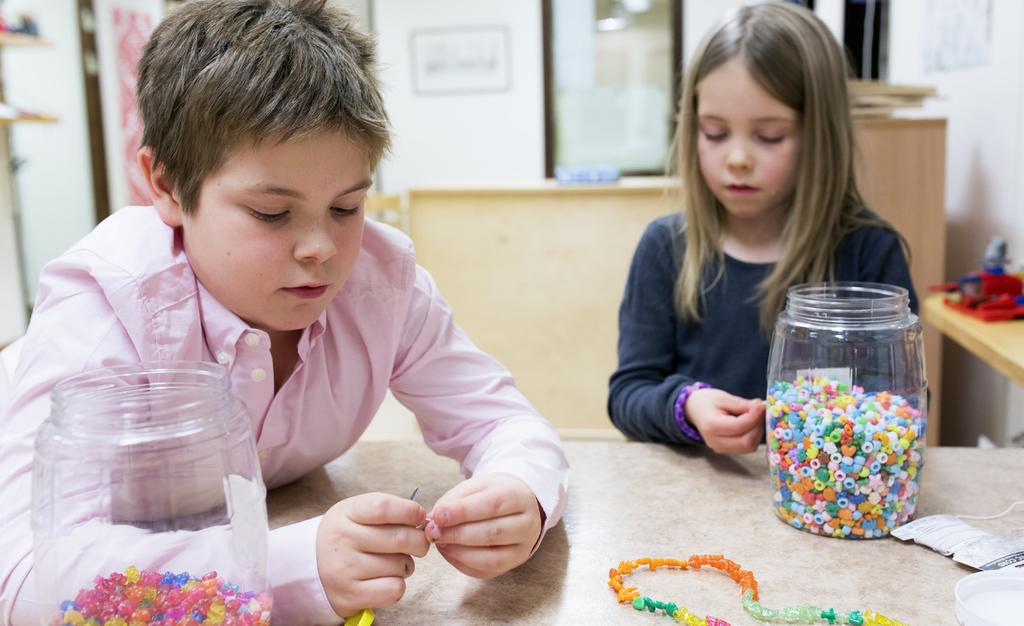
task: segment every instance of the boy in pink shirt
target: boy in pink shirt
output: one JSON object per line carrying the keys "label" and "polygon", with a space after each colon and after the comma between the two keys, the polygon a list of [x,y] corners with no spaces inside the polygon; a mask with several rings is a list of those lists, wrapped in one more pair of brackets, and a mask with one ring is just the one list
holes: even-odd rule
{"label": "boy in pink shirt", "polygon": [[426,442],[435,452],[457,459],[468,478],[435,502],[425,531],[415,529],[428,515],[419,504],[398,496],[370,493],[342,500],[320,517],[271,531],[269,554],[276,624],[333,624],[363,608],[397,603],[413,570],[412,556],[424,556],[433,540],[444,557],[460,571],[479,578],[495,577],[523,563],[560,517],[566,501],[567,464],[556,433],[515,388],[510,373],[466,338],[427,272],[416,265],[411,243],[401,232],[364,220],[362,208],[373,170],[389,145],[389,127],[376,80],[372,40],[355,29],[351,19],[316,0],[195,0],[174,11],[154,32],[141,60],[138,95],[145,130],[138,163],[148,183],[154,206],[121,209],[43,271],[34,312],[9,389],[0,402],[0,625],[36,623],[30,518],[32,442],[49,409],[49,393],[59,379],[99,366],[146,361],[215,360],[229,369],[234,392],[249,411],[267,487],[288,483],[345,452],[364,431],[388,389],[417,415]]}

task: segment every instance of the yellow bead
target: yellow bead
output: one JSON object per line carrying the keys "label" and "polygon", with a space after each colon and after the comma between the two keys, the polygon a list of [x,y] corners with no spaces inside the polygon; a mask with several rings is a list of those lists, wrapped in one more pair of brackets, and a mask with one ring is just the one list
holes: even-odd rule
{"label": "yellow bead", "polygon": [[140,578],[140,573],[138,569],[133,565],[125,569],[124,575],[128,583],[137,583]]}
{"label": "yellow bead", "polygon": [[864,611],[864,626],[908,626],[908,625],[871,610],[868,609]]}
{"label": "yellow bead", "polygon": [[62,620],[64,623],[68,623],[72,624],[76,626],[84,623],[84,619],[83,615],[79,612],[74,610],[69,610],[64,613]]}

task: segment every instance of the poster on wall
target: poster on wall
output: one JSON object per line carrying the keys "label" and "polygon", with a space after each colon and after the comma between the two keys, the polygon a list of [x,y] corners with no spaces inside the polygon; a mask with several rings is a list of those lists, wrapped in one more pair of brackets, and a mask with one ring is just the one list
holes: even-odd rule
{"label": "poster on wall", "polygon": [[929,72],[959,70],[985,65],[989,62],[991,7],[990,0],[930,0],[925,16],[925,70]]}
{"label": "poster on wall", "polygon": [[96,43],[100,69],[100,97],[103,114],[103,130],[111,208],[115,210],[127,205],[150,204],[150,198],[136,160],[142,137],[142,123],[137,107],[135,89],[138,77],[138,62],[150,35],[165,13],[165,0],[93,0],[96,29]]}
{"label": "poster on wall", "polygon": [[468,26],[459,28],[429,29],[414,30],[411,34],[412,78],[414,92],[420,95],[501,92],[510,89],[510,73],[507,29],[503,26]]}

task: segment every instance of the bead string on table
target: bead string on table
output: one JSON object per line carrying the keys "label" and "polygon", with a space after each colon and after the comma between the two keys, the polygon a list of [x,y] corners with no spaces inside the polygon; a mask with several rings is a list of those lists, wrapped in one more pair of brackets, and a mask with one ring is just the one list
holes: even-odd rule
{"label": "bead string on table", "polygon": [[645,565],[653,572],[659,567],[674,567],[682,570],[689,569],[699,569],[705,565],[723,571],[739,584],[744,592],[749,592],[752,598],[757,598],[757,583],[752,573],[743,569],[736,563],[720,555],[691,555],[687,560],[645,557],[630,561],[623,561],[615,568],[610,569],[608,585],[615,590],[620,603],[631,602],[633,607],[638,610],[647,609],[652,612],[660,609],[667,615],[688,626],[730,626],[725,620],[710,616],[702,617],[674,603],[663,603],[639,594],[636,587],[627,587],[622,584],[622,576],[630,574],[639,567]]}
{"label": "bead string on table", "polygon": [[213,571],[197,579],[186,572],[175,574],[170,572],[140,571],[134,566],[130,566],[122,572],[116,572],[105,578],[97,575],[92,588],[80,590],[74,600],[66,600],[60,604],[60,614],[55,624],[78,626],[143,626],[147,624],[159,624],[163,626],[270,626],[271,598],[266,594],[239,590],[238,585],[227,582]]}
{"label": "bead string on table", "polygon": [[616,591],[618,603],[631,603],[636,610],[662,611],[667,615],[688,626],[729,626],[728,622],[711,616],[702,617],[672,602],[664,603],[639,594],[636,587],[623,586],[622,576],[630,574],[639,567],[645,565],[653,572],[659,567],[674,567],[680,569],[699,569],[703,566],[709,566],[722,571],[740,585],[742,605],[748,614],[761,621],[779,621],[788,623],[825,621],[829,624],[849,624],[853,626],[903,626],[907,625],[869,609],[862,611],[852,611],[848,614],[840,613],[831,608],[825,610],[809,604],[775,610],[764,607],[758,601],[758,586],[752,572],[742,569],[740,565],[720,555],[692,555],[686,560],[645,557],[633,560],[620,562],[617,568],[610,569],[608,585]]}
{"label": "bead string on table", "polygon": [[775,621],[788,623],[803,622],[814,622],[819,620],[824,620],[831,624],[848,624],[856,626],[906,626],[905,624],[869,609],[862,611],[852,611],[848,614],[837,612],[831,608],[825,610],[813,605],[800,605],[776,610],[764,607],[748,592],[744,592],[742,596],[742,603],[747,613],[756,619],[763,621]]}

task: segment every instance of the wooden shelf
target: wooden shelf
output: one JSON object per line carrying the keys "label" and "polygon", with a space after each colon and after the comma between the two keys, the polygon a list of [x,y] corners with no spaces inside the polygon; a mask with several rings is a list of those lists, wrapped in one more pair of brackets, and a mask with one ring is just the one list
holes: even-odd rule
{"label": "wooden shelf", "polygon": [[41,47],[47,47],[52,45],[49,41],[39,37],[27,35],[20,33],[0,32],[0,46]]}
{"label": "wooden shelf", "polygon": [[15,118],[5,117],[0,117],[0,125],[9,125],[17,123],[46,123],[50,124],[59,122],[59,118],[51,115],[36,115],[29,117],[19,117]]}
{"label": "wooden shelf", "polygon": [[1019,384],[1024,385],[1024,320],[993,322],[985,322],[958,311],[945,305],[943,294],[929,296],[925,301],[923,309],[925,321],[929,322],[942,332],[989,365]]}

